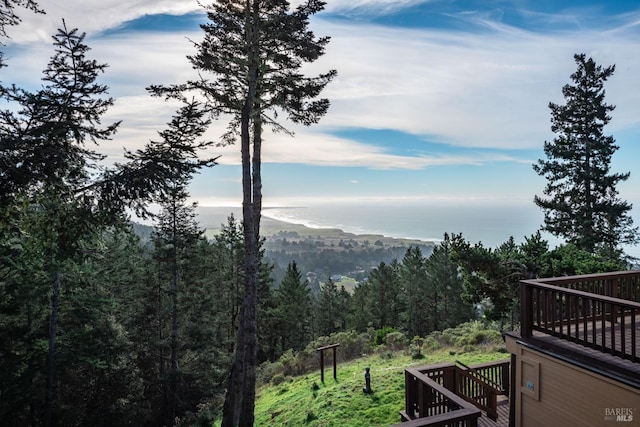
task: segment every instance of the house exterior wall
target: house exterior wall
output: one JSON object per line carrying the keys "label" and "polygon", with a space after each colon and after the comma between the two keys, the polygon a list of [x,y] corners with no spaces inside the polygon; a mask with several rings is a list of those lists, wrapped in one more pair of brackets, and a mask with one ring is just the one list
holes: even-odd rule
{"label": "house exterior wall", "polygon": [[515,372],[513,389],[515,396],[515,427],[569,427],[578,426],[611,427],[640,426],[640,390],[546,354],[521,344],[514,337],[506,336],[507,349],[515,356]]}

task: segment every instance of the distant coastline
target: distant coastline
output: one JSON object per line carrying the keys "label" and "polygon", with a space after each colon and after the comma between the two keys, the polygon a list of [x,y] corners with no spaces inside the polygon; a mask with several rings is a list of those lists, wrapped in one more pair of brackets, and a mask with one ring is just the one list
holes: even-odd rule
{"label": "distant coastline", "polygon": [[[325,227],[310,227],[302,224],[276,219],[263,215],[261,221],[261,236],[270,237],[286,232],[296,233],[301,237],[317,237],[332,240],[343,240],[352,239],[360,242],[368,241],[372,243],[379,241],[386,245],[393,246],[410,246],[414,245],[425,246],[436,246],[440,241],[393,237],[375,233],[354,233],[345,231],[339,228]],[[237,222],[241,222],[241,208],[235,207],[197,207],[199,224],[206,230],[207,237],[212,237],[228,222],[228,218],[232,213]]]}

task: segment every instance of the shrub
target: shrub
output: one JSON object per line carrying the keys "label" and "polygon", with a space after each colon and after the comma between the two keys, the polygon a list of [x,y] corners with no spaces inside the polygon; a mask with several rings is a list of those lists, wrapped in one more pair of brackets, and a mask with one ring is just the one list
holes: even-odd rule
{"label": "shrub", "polygon": [[442,347],[436,336],[440,336],[439,335],[432,334],[434,335],[430,335],[424,339],[422,347],[424,351],[431,352],[435,351],[441,348]]}
{"label": "shrub", "polygon": [[420,360],[425,358],[425,356],[420,352],[413,352],[411,356],[413,360]]}
{"label": "shrub", "polygon": [[410,345],[411,357],[415,360],[424,358],[424,355],[422,353],[422,349],[425,342],[425,340],[419,336],[415,336],[412,340]]}
{"label": "shrub", "polygon": [[188,411],[180,418],[176,418],[175,425],[177,427],[208,427],[212,425],[216,418],[217,413],[214,409],[214,402],[210,403],[201,403],[196,406],[197,412],[195,413]]}
{"label": "shrub", "polygon": [[397,331],[393,328],[389,327],[384,327],[384,328],[376,330],[375,332],[374,341],[374,346],[379,346],[383,344],[384,344],[385,337],[390,333],[395,332]]}
{"label": "shrub", "polygon": [[408,342],[407,338],[404,334],[400,332],[395,331],[393,332],[389,332],[384,338],[384,342],[387,348],[393,351],[397,351],[402,350],[407,348]]}
{"label": "shrub", "polygon": [[492,324],[486,325],[479,321],[474,321],[461,324],[454,328],[450,328],[443,331],[440,337],[440,341],[444,344],[460,347],[491,344],[502,344],[502,333]]}
{"label": "shrub", "polygon": [[337,351],[337,357],[338,361],[347,361],[362,357],[363,354],[371,353],[371,337],[369,333],[358,333],[354,331],[345,331],[336,333],[318,338],[307,345],[304,352],[311,352],[316,353],[316,349],[324,346],[338,343],[340,345]]}
{"label": "shrub", "polygon": [[381,346],[376,349],[376,353],[378,354],[380,358],[384,360],[385,359],[391,360],[392,358],[393,360],[396,355],[396,353],[386,348],[386,346]]}
{"label": "shrub", "polygon": [[259,366],[256,373],[257,377],[257,382],[260,384],[265,384],[270,382],[274,375],[282,371],[282,366],[275,362],[265,362]]}
{"label": "shrub", "polygon": [[274,385],[278,385],[284,382],[285,381],[285,377],[283,373],[277,373],[272,377],[270,382]]}

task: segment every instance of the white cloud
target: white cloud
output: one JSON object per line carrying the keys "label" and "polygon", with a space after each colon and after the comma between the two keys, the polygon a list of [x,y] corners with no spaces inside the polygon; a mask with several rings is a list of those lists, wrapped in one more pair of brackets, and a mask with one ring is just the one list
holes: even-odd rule
{"label": "white cloud", "polygon": [[[202,8],[197,0],[47,0],[40,3],[41,8],[45,9],[46,15],[35,15],[25,10],[16,10],[23,21],[22,25],[9,29],[10,36],[14,42],[49,41],[51,36],[62,23],[62,19],[66,20],[68,27],[72,28],[81,27],[82,32],[93,33],[115,28],[126,22],[148,15],[160,14],[179,15],[195,12],[203,12]],[[402,9],[414,5],[428,2],[434,0],[328,0],[325,8],[326,12],[350,12],[357,11],[379,15]],[[302,3],[302,0],[293,0],[289,3],[294,7]],[[199,2],[205,5],[213,2],[213,0],[206,0]]]}
{"label": "white cloud", "polygon": [[[333,37],[325,56],[307,68],[311,74],[336,68],[340,75],[323,93],[333,102],[329,112],[313,129],[295,128],[296,138],[269,134],[263,156],[266,162],[345,166],[362,166],[381,169],[405,168],[415,169],[444,164],[475,164],[494,161],[523,161],[509,156],[448,155],[424,157],[399,156],[383,149],[331,135],[332,130],[343,128],[393,129],[453,145],[476,148],[517,149],[540,148],[544,140],[552,137],[549,128],[549,101],[562,102],[561,89],[575,69],[573,53],[584,52],[603,65],[616,63],[617,71],[607,86],[607,101],[617,105],[609,131],[638,128],[640,124],[640,92],[635,90],[640,64],[638,37],[629,31],[638,21],[631,18],[608,32],[585,30],[581,32],[543,35],[526,32],[493,22],[491,31],[472,33],[414,29],[393,29],[362,23],[340,23],[318,18],[311,23],[317,34]],[[194,51],[187,37],[198,39],[202,34],[140,32],[93,38],[92,33],[149,13],[184,13],[198,9],[196,1],[156,0],[135,1],[109,0],[101,2],[50,0],[47,18],[25,19],[14,42],[29,40],[7,54],[10,67],[2,70],[2,82],[37,81],[51,53],[50,36],[66,14],[69,26],[79,26],[88,33],[88,42],[96,59],[110,64],[105,77],[117,102],[107,119],[123,120],[120,132],[106,150],[117,159],[123,145],[132,150],[156,136],[170,118],[174,108],[158,99],[148,97],[143,88],[153,83],[169,83],[183,81],[194,73],[185,58]],[[328,10],[373,5],[379,7],[406,6],[419,1],[364,1],[334,0],[327,4]],[[223,155],[221,162],[232,165],[239,162],[238,147],[210,150]],[[221,133],[225,123],[216,123],[209,136],[215,137]]]}
{"label": "white cloud", "polygon": [[[313,131],[299,132],[297,128],[295,138],[280,133],[274,134],[267,131],[264,136],[264,141],[262,157],[264,163],[279,163],[302,164],[321,166],[359,166],[382,170],[399,169],[418,170],[433,166],[452,165],[479,165],[492,162],[520,162],[524,160],[502,154],[435,155],[402,156],[391,153],[391,148],[385,148],[357,142],[351,140]],[[239,147],[234,146],[219,148],[211,148],[210,152],[222,155],[218,163],[230,165],[240,165]],[[532,160],[526,160],[525,163],[530,164]]]}
{"label": "white cloud", "polygon": [[380,15],[386,14],[394,11],[401,10],[410,6],[426,3],[434,0],[327,0],[325,10],[329,12],[356,12]]}
{"label": "white cloud", "polygon": [[21,43],[25,42],[40,41],[49,42],[51,36],[62,24],[62,20],[65,20],[68,28],[78,28],[87,33],[94,33],[120,26],[125,22],[147,15],[160,14],[168,14],[179,15],[201,10],[196,0],[49,0],[39,2],[46,14],[39,14],[35,15],[28,11],[22,10],[17,11],[23,21],[19,26],[12,28],[8,31],[12,41]]}
{"label": "white cloud", "polygon": [[[410,6],[431,2],[435,0],[326,0],[325,11],[330,12],[351,13],[381,15],[406,8]],[[290,0],[291,7],[296,7],[304,2],[303,0]]]}
{"label": "white cloud", "polygon": [[324,121],[324,125],[396,129],[415,134],[430,135],[453,145],[500,148],[534,148],[550,137],[548,102],[562,102],[561,89],[575,69],[572,54],[585,51],[605,66],[615,62],[620,70],[607,85],[609,102],[619,105],[612,127],[636,126],[640,111],[640,96],[627,88],[635,86],[633,73],[640,71],[640,58],[633,54],[640,46],[638,40],[619,34],[581,33],[557,35],[541,35],[518,31],[502,26],[496,31],[474,34],[419,30],[394,29],[365,25],[322,23],[320,32],[334,35],[322,64],[336,66],[340,76],[326,91],[334,106]]}

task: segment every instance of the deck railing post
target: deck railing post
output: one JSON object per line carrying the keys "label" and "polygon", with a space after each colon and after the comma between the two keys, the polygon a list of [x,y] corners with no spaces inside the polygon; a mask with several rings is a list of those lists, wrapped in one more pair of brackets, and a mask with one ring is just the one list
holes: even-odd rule
{"label": "deck railing post", "polygon": [[514,368],[511,368],[511,363],[505,363],[501,365],[501,373],[502,377],[501,379],[502,383],[502,388],[505,392],[508,395],[510,391],[510,383],[511,375],[510,370]]}
{"label": "deck railing post", "polygon": [[[609,280],[610,282],[610,287],[611,291],[610,296],[615,297],[613,298],[618,298],[618,294],[619,278],[613,278]],[[611,320],[610,320],[612,324],[617,323],[618,312],[618,308],[616,305],[612,305],[611,308]]]}
{"label": "deck railing post", "polygon": [[520,282],[520,289],[521,311],[520,310],[521,336],[524,337],[530,337],[532,333],[533,307],[533,291],[532,287],[525,282]]}
{"label": "deck railing post", "polygon": [[442,375],[442,385],[447,389],[453,392],[453,393],[457,393],[456,380],[456,373],[458,368],[453,365],[448,367],[443,368]]}
{"label": "deck railing post", "polygon": [[418,408],[418,417],[420,418],[428,416],[428,413],[426,412],[427,402],[431,405],[431,400],[426,398],[431,396],[426,396],[429,390],[427,388],[422,382],[418,382],[418,392],[417,396]]}
{"label": "deck railing post", "polygon": [[414,408],[415,395],[414,394],[414,382],[415,380],[412,374],[409,373],[409,371],[405,370],[405,411],[407,415],[411,418],[413,418],[415,413]]}

